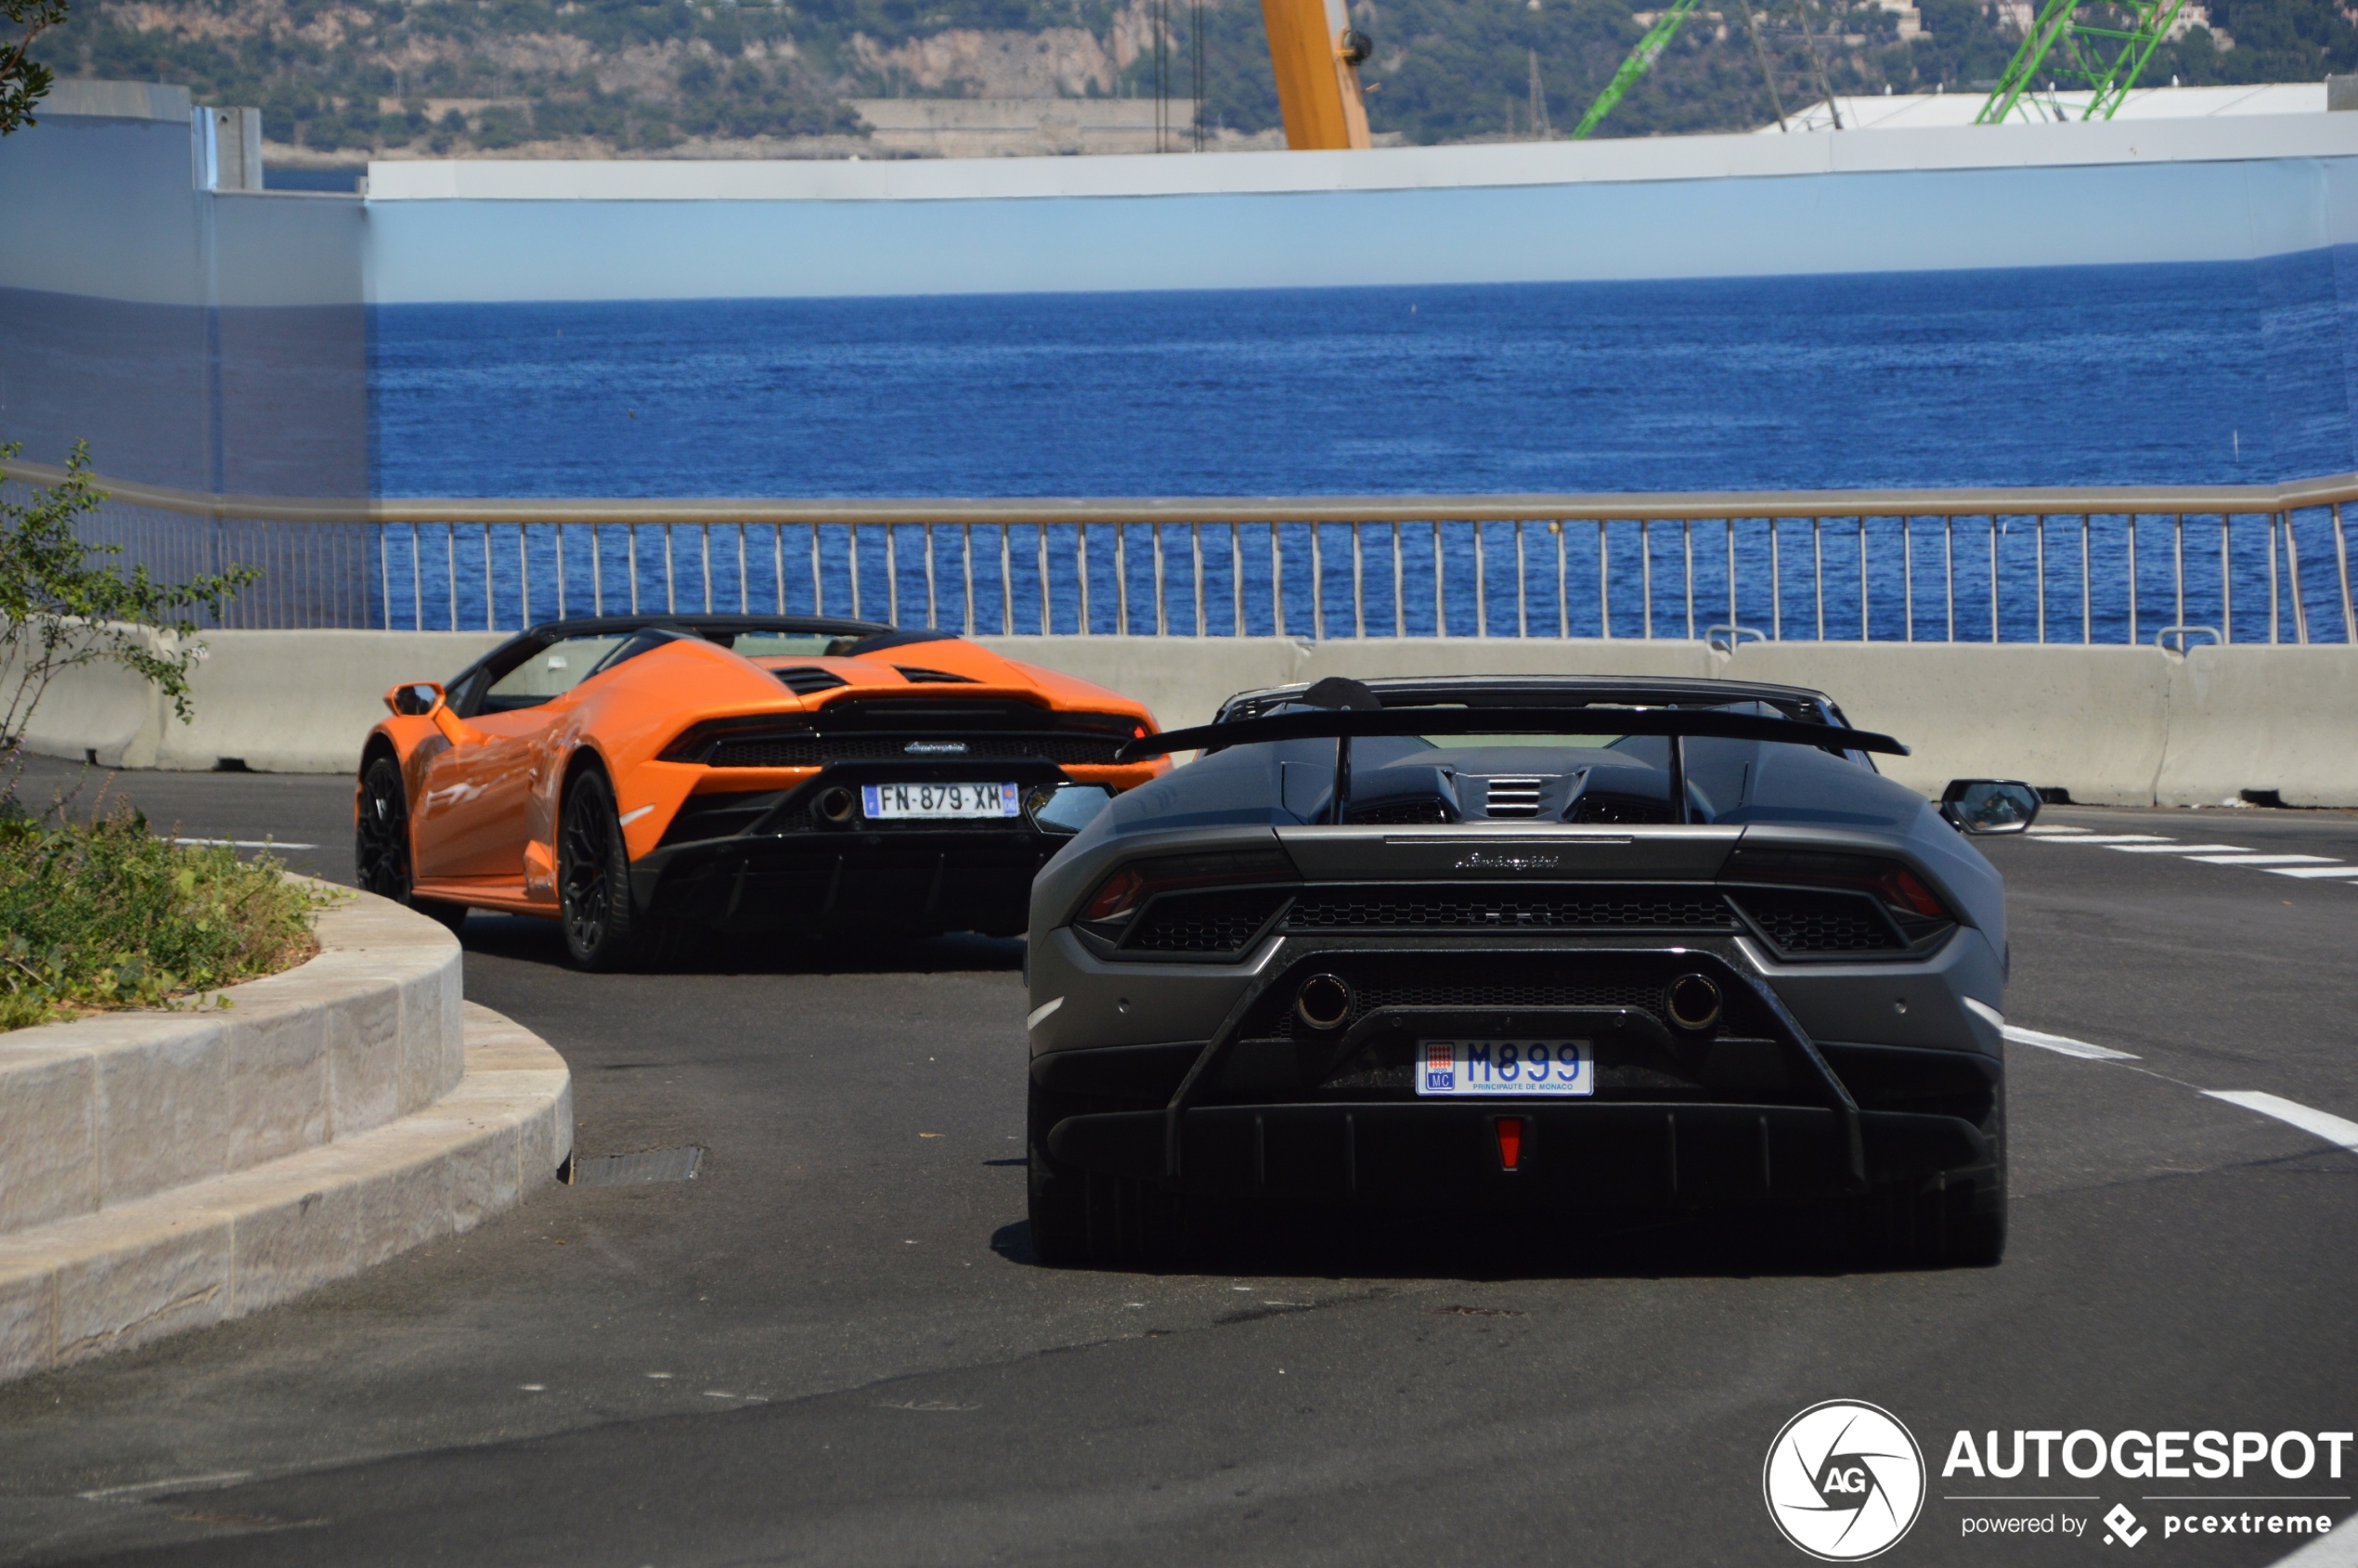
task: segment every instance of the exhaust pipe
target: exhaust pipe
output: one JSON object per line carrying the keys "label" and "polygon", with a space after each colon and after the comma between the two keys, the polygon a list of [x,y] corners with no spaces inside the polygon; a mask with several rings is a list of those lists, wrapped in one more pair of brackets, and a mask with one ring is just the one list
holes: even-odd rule
{"label": "exhaust pipe", "polygon": [[1681,1030],[1699,1032],[1710,1029],[1719,1021],[1722,1011],[1722,996],[1716,983],[1704,975],[1690,973],[1669,982],[1665,993],[1665,1013],[1673,1025]]}
{"label": "exhaust pipe", "polygon": [[816,810],[826,821],[836,823],[848,823],[852,817],[856,808],[856,797],[849,789],[836,785],[822,793],[816,802]]}
{"label": "exhaust pipe", "polygon": [[1302,1022],[1315,1030],[1325,1031],[1338,1028],[1349,1018],[1355,997],[1352,987],[1341,978],[1328,974],[1319,974],[1305,980],[1298,991],[1295,1012]]}

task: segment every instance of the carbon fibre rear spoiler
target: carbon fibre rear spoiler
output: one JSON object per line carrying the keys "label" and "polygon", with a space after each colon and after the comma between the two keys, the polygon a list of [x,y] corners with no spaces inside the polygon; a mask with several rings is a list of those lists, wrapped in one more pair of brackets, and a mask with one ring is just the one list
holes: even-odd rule
{"label": "carbon fibre rear spoiler", "polygon": [[1118,761],[1130,762],[1181,750],[1216,751],[1232,745],[1320,738],[1393,737],[1436,734],[1585,734],[1690,736],[1802,745],[1826,749],[1908,756],[1910,748],[1889,735],[1815,723],[1706,709],[1596,707],[1512,707],[1403,706],[1377,710],[1328,709],[1293,712],[1162,732],[1130,741],[1119,751]]}

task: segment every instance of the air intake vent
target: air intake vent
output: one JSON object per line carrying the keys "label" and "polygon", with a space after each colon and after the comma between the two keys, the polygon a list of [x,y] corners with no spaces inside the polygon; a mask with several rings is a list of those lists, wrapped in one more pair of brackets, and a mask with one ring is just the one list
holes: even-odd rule
{"label": "air intake vent", "polygon": [[1816,954],[1897,951],[1906,947],[1898,932],[1870,898],[1858,894],[1744,888],[1734,894],[1744,911],[1781,952],[1789,954]]}
{"label": "air intake vent", "polygon": [[1263,929],[1287,895],[1283,889],[1238,889],[1166,894],[1151,902],[1122,946],[1130,951],[1208,955],[1237,952]]}
{"label": "air intake vent", "polygon": [[1537,816],[1544,780],[1535,776],[1500,776],[1488,779],[1484,813],[1491,818]]}
{"label": "air intake vent", "polygon": [[804,695],[849,685],[847,680],[830,671],[815,667],[795,667],[775,671],[778,680],[797,695]]}
{"label": "air intake vent", "polygon": [[918,667],[894,666],[909,683],[978,683],[973,678]]}

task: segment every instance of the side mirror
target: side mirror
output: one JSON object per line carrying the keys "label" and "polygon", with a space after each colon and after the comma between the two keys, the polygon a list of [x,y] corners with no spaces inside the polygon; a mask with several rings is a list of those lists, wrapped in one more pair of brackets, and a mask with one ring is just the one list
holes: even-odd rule
{"label": "side mirror", "polygon": [[439,682],[421,681],[398,685],[387,693],[383,700],[388,708],[397,716],[409,717],[430,716],[445,700],[445,690]]}
{"label": "side mirror", "polygon": [[1111,791],[1100,784],[1065,784],[1034,798],[1032,820],[1043,831],[1063,835],[1077,834],[1094,821],[1112,799]]}
{"label": "side mirror", "polygon": [[2035,788],[2018,781],[1976,780],[1954,780],[1946,786],[1939,808],[1941,815],[1962,832],[1976,836],[2022,833],[2035,822],[2042,801]]}

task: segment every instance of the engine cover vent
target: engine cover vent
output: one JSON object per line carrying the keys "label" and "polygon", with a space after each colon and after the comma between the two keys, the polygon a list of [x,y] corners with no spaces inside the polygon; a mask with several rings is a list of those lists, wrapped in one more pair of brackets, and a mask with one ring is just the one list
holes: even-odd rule
{"label": "engine cover vent", "polygon": [[817,667],[795,667],[776,670],[776,678],[797,695],[804,695],[849,685],[849,681],[836,674]]}
{"label": "engine cover vent", "polygon": [[1540,799],[1545,781],[1539,776],[1498,776],[1486,779],[1485,813],[1489,818],[1536,817],[1539,811]]}

